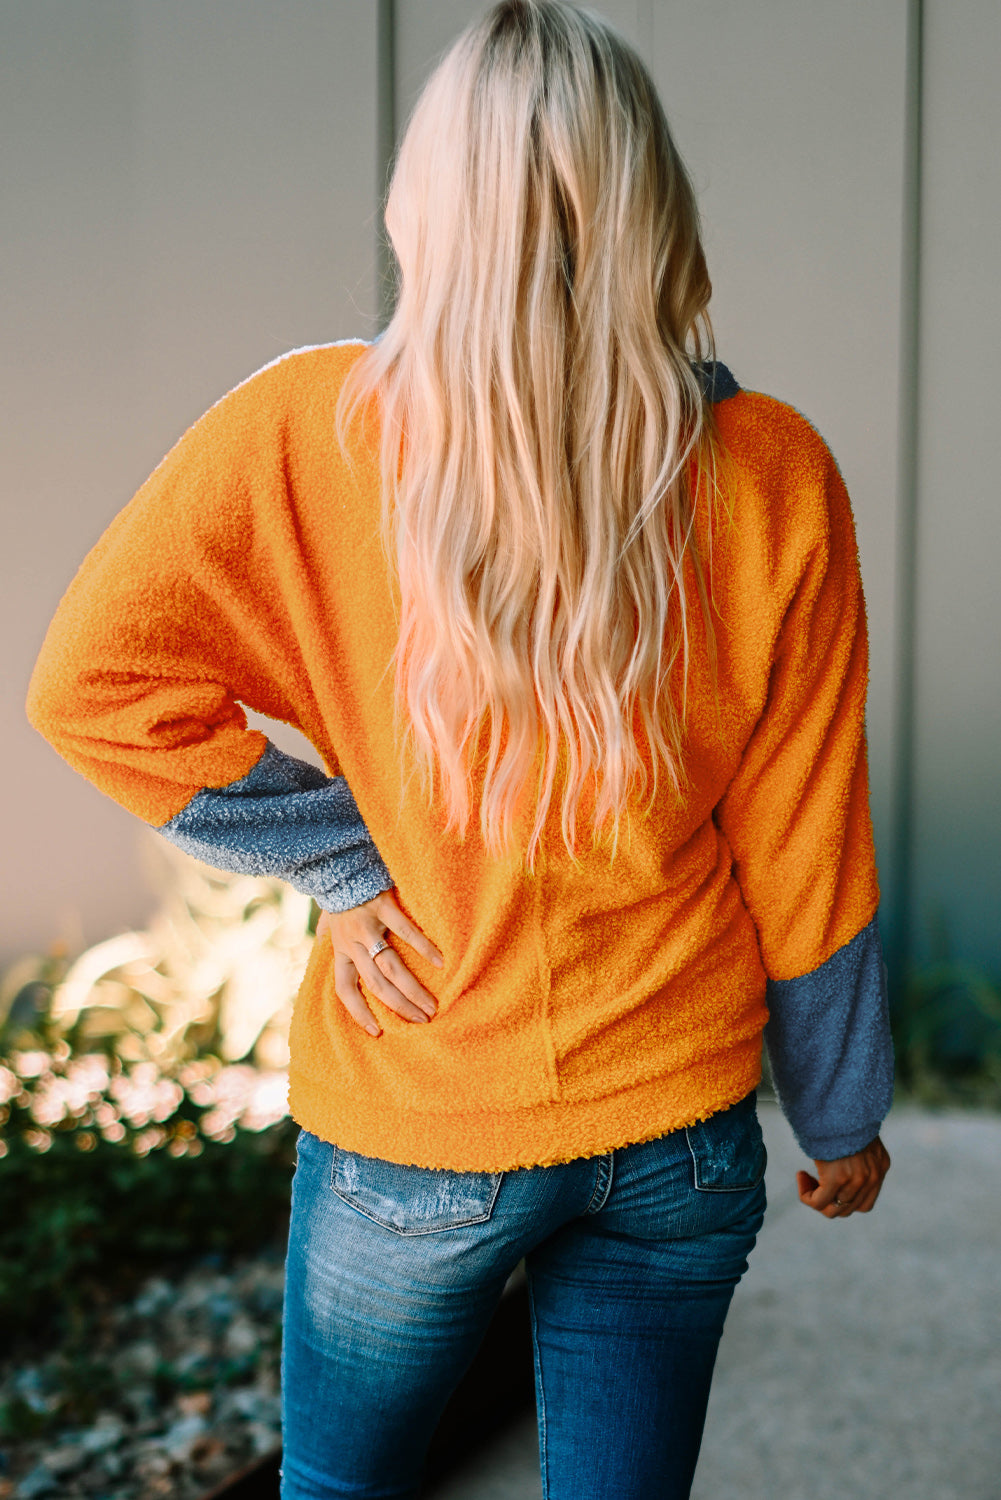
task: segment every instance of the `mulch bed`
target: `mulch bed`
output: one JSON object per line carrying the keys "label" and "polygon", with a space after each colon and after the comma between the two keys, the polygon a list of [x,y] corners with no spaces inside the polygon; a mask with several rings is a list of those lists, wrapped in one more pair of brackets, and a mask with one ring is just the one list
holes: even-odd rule
{"label": "mulch bed", "polygon": [[[56,1349],[49,1340],[0,1364],[0,1500],[206,1500],[217,1491],[228,1500],[258,1500],[276,1495],[280,1426],[279,1361],[284,1266],[281,1251],[274,1249],[228,1263],[212,1256],[190,1269],[148,1278],[128,1301],[106,1304],[87,1319],[86,1325]],[[432,1442],[428,1463],[428,1489],[534,1400],[526,1285],[520,1270],[515,1275],[469,1371],[449,1402]],[[242,1470],[246,1475],[236,1489],[229,1486]]]}
{"label": "mulch bed", "polygon": [[270,1251],[226,1265],[217,1256],[173,1275],[159,1275],[145,1281],[129,1301],[100,1308],[56,1349],[49,1340],[0,1363],[0,1500],[83,1500],[157,1500],[197,1500],[228,1476],[280,1444],[279,1365],[283,1264],[280,1252]]}

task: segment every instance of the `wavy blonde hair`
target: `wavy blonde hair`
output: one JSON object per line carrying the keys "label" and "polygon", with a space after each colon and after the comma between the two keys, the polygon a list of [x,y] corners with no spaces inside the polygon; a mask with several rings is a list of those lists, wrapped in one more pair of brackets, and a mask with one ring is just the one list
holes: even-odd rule
{"label": "wavy blonde hair", "polygon": [[525,859],[533,867],[562,764],[562,838],[575,859],[577,813],[586,789],[593,783],[593,844],[612,822],[614,859],[621,817],[633,792],[649,781],[637,738],[637,713],[650,748],[655,796],[659,761],[679,798],[685,787],[683,748],[689,654],[685,565],[688,558],[712,643],[708,593],[694,530],[696,505],[715,494],[716,448],[711,412],[692,361],[715,353],[707,308],[710,290],[694,193],[649,75],[635,52],[601,19],[560,0],[505,0],[458,37],[420,95],[399,151],[386,207],[386,224],[399,267],[399,303],[386,330],[355,364],[338,408],[341,441],[357,408],[377,397],[381,429],[384,545],[398,573],[400,628],[395,656],[397,728],[413,748],[425,792],[432,797],[436,766],[449,825],[465,835],[474,798],[474,769],[481,778],[480,826],[488,851],[499,854],[510,840],[520,799],[538,766],[536,810]]}

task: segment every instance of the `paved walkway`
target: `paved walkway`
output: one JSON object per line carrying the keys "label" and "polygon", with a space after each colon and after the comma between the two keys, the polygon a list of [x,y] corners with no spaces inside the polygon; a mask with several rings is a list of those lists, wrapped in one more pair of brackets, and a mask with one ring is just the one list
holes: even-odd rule
{"label": "paved walkway", "polygon": [[[843,1221],[827,1221],[798,1204],[794,1171],[807,1165],[775,1105],[760,1106],[768,1154],[769,1213],[747,1275],[737,1292],[723,1340],[693,1500],[1001,1500],[1001,1116],[923,1113],[905,1107],[892,1112],[882,1135],[894,1162],[875,1212]],[[434,1500],[539,1500],[541,1493],[533,1419],[522,1422],[494,1446],[476,1469],[455,1477]]]}

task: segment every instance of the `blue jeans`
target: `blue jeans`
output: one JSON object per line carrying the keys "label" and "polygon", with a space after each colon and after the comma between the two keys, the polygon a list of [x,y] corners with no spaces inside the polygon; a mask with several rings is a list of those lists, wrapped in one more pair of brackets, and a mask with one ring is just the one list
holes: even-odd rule
{"label": "blue jeans", "polygon": [[503,1172],[457,1172],[398,1165],[344,1150],[303,1131],[299,1139],[288,1253],[282,1365],[284,1446],[282,1500],[417,1496],[427,1446],[447,1400],[472,1359],[510,1275],[524,1257],[530,1294],[543,1491],[548,1500],[681,1500],[690,1494],[714,1364],[726,1313],[763,1219],[765,1153],[753,1095],[698,1125],[597,1157]]}

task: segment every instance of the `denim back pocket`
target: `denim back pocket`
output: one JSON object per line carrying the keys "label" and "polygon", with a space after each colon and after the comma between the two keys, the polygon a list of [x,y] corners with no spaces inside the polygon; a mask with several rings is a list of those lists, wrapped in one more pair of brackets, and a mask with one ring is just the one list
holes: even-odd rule
{"label": "denim back pocket", "polygon": [[685,1129],[693,1166],[695,1188],[707,1192],[742,1192],[755,1188],[764,1176],[767,1156],[756,1111],[756,1094],[753,1092],[737,1104],[711,1116],[706,1120]]}
{"label": "denim back pocket", "polygon": [[375,1223],[403,1235],[431,1233],[484,1222],[491,1217],[500,1186],[503,1172],[456,1171],[398,1164],[352,1152],[334,1145],[330,1185],[337,1196]]}

